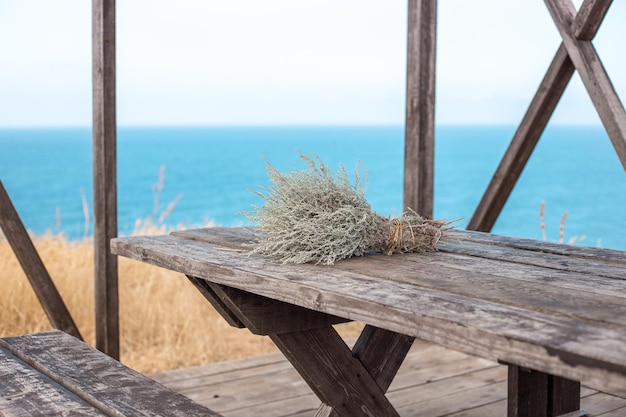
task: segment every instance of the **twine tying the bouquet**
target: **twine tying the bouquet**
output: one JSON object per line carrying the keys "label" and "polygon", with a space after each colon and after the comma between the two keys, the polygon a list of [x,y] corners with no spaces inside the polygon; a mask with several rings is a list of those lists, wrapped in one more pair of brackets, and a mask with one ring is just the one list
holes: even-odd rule
{"label": "twine tying the bouquet", "polygon": [[389,219],[389,236],[384,250],[386,254],[416,252],[423,252],[431,250],[435,250],[445,228],[449,223],[445,221],[437,220],[429,220],[422,218],[410,209],[410,215],[397,218]]}

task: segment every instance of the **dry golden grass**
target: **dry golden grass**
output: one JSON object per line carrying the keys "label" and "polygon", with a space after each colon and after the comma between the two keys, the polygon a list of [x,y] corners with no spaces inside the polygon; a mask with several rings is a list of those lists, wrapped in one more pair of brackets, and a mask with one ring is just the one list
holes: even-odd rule
{"label": "dry golden grass", "polygon": [[[254,336],[244,329],[230,328],[183,275],[123,258],[119,258],[119,273],[121,361],[142,373],[149,373],[272,352],[277,350],[267,337]],[[44,236],[33,239],[41,257],[87,343],[94,345],[93,245],[88,241],[70,242],[59,236]],[[2,289],[0,293],[0,337],[49,330],[51,327],[8,243],[0,237],[0,274],[2,278]],[[340,332],[346,336],[355,336],[360,329],[359,324],[341,325]]]}

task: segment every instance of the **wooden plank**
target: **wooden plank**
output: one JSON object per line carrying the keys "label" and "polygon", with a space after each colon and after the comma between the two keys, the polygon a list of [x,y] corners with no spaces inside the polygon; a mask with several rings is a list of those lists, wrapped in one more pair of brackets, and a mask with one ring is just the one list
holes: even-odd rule
{"label": "wooden plank", "polygon": [[[498,265],[515,264],[517,278],[523,279],[522,271],[532,274],[540,271],[545,274],[548,270],[554,271],[558,276],[550,276],[558,282],[557,286],[570,285],[575,288],[585,288],[594,285],[599,287],[593,287],[594,292],[606,290],[607,295],[621,296],[626,294],[614,293],[624,288],[626,279],[623,275],[623,267],[612,263],[551,254],[520,250],[503,246],[495,246],[472,242],[454,242],[450,241],[441,243],[439,250],[447,253],[446,258],[458,260],[458,264],[467,264],[467,267],[483,265],[488,268]],[[578,278],[582,277],[594,283],[580,282],[576,279],[569,279],[573,275]],[[546,280],[544,275],[544,283],[550,283],[552,279]],[[559,280],[559,276],[563,276],[563,280]]]}
{"label": "wooden plank", "polygon": [[416,338],[367,325],[357,341],[353,349],[353,355],[357,358],[365,365],[369,372],[376,380],[379,386],[385,391],[389,388],[412,345]]}
{"label": "wooden plank", "polygon": [[190,239],[211,243],[228,248],[245,250],[246,246],[258,241],[256,236],[254,227],[219,227],[215,227],[183,230],[171,232],[171,235],[183,237]]}
{"label": "wooden plank", "polygon": [[[426,263],[412,257],[401,263],[382,255],[369,257],[367,260],[362,258],[340,265],[341,270],[348,270],[372,277],[379,276],[386,270],[394,268],[395,275],[387,279],[421,288],[445,291],[479,300],[483,300],[586,321],[600,324],[609,323],[626,326],[626,301],[623,293],[612,295],[609,288],[626,288],[626,280],[610,280],[620,285],[610,285],[597,292],[592,284],[576,283],[576,277],[587,278],[586,274],[577,274],[573,277],[569,277],[566,271],[562,271],[521,266],[515,263],[479,262],[472,258],[453,255],[448,257],[437,255],[433,260]],[[417,276],[411,272],[419,268],[421,275]],[[369,270],[363,269],[366,263]]]}
{"label": "wooden plank", "polygon": [[92,10],[93,50],[93,164],[94,214],[94,243],[96,348],[119,360],[120,351],[119,340],[118,259],[110,253],[109,240],[117,236],[116,133],[116,125],[115,22],[115,0],[93,0]]}
{"label": "wooden plank", "polygon": [[[403,362],[412,345],[414,338],[368,325],[366,325],[352,350],[353,356],[361,362],[382,390],[386,392]],[[316,416],[321,417],[336,417],[337,413],[328,405],[322,404],[317,411]]]}
{"label": "wooden plank", "polygon": [[469,389],[451,394],[444,398],[433,398],[411,404],[405,407],[399,407],[399,411],[405,416],[417,417],[422,416],[445,416],[469,408],[476,407],[486,402],[495,402],[506,398],[506,381],[503,382],[489,383],[478,385]]}
{"label": "wooden plank", "polygon": [[[544,0],[563,39],[563,43],[582,80],[611,140],[624,169],[626,170],[626,112],[594,47],[590,41],[582,41],[577,39],[571,28],[576,16],[576,11],[570,0]],[[597,15],[602,11],[606,12],[608,5],[603,8],[598,7],[600,11],[588,15],[598,19]]]}
{"label": "wooden plank", "polygon": [[[389,389],[387,396],[404,417],[417,417],[427,415],[457,417],[501,417],[506,415],[506,386],[496,385],[507,380],[507,368],[503,366],[417,339]],[[313,417],[319,401],[279,353],[237,360],[214,363],[182,370],[169,371],[156,376],[157,380],[165,382],[167,386],[182,393],[230,417],[270,416]],[[595,416],[624,417],[626,400],[584,387],[581,391],[581,407]],[[190,379],[186,383],[183,378],[186,372]],[[404,406],[411,407],[412,412],[405,412]],[[171,373],[173,384],[167,383]],[[427,414],[427,406],[433,413]]]}
{"label": "wooden plank", "polygon": [[[183,379],[180,371],[170,371],[154,377],[170,388],[187,396],[211,408],[225,413],[240,408],[253,408],[280,398],[298,398],[312,392],[281,354],[263,355],[258,361],[249,359],[233,361],[224,367],[219,363],[201,366],[190,369],[188,379]],[[401,366],[402,371],[394,380],[389,391],[411,391],[413,387],[484,369],[499,367],[497,364],[425,342],[416,342],[412,352]],[[319,399],[310,407],[312,416],[319,404]],[[170,380],[168,374],[173,372],[176,379]],[[273,380],[272,386],[266,386],[266,380]]]}
{"label": "wooden plank", "polygon": [[508,392],[507,417],[548,417],[548,375],[541,372],[537,372],[517,366],[509,365],[508,370]]}
{"label": "wooden plank", "polygon": [[595,36],[613,0],[584,0],[577,13],[572,26],[571,27],[571,31],[578,40],[585,41],[591,41]]}
{"label": "wooden plank", "polygon": [[57,289],[30,238],[1,180],[0,181],[0,227],[17,258],[50,323],[56,328],[82,339],[79,331]]}
{"label": "wooden plank", "polygon": [[236,359],[210,363],[186,368],[180,368],[166,371],[151,375],[151,378],[177,391],[184,389],[189,384],[195,386],[199,386],[204,384],[203,380],[211,381],[215,378],[221,381],[223,377],[229,378],[233,374],[242,370],[258,370],[262,368],[276,366],[283,363],[288,364],[285,360],[283,355],[279,353],[271,353],[265,354],[257,355],[241,359]]}
{"label": "wooden plank", "polygon": [[224,303],[211,287],[209,282],[205,280],[196,278],[189,275],[187,277],[206,299],[225,320],[230,326],[238,328],[244,328],[245,326],[232,310]]}
{"label": "wooden plank", "polygon": [[[571,288],[593,288],[594,292],[602,292],[611,296],[621,296],[624,289],[624,283],[603,279],[607,277],[623,281],[626,262],[624,253],[620,251],[558,244],[534,240],[494,235],[478,232],[456,230],[448,232],[439,245],[440,252],[470,255],[472,257],[455,257],[461,269],[471,268],[471,264],[476,264],[476,270],[483,270],[491,265],[493,271],[520,279],[536,277],[542,279],[546,285],[553,281],[558,282],[558,286],[565,285]],[[222,228],[210,228],[176,233],[176,236],[189,237],[195,240],[207,242],[218,242],[222,246]],[[229,232],[234,241],[228,244],[234,249],[244,249],[235,242],[252,240],[248,237],[238,237],[239,229],[235,228]],[[431,254],[428,259],[429,263],[439,262],[438,254]],[[510,263],[512,268],[502,269],[501,262]],[[372,259],[379,259],[368,256],[363,258],[363,262],[368,262]],[[240,230],[245,234],[252,233],[250,228]],[[548,281],[544,280],[546,273],[552,278]],[[389,262],[395,263],[398,258],[394,257]],[[546,267],[558,271],[545,271]],[[361,262],[356,259],[351,262]],[[367,267],[362,270],[367,273]],[[530,268],[536,266],[542,268]]]}
{"label": "wooden plank", "polygon": [[[387,270],[376,279],[354,272],[342,271],[338,268],[312,265],[281,265],[264,256],[251,256],[212,249],[211,245],[168,236],[155,237],[135,237],[116,240],[112,245],[114,251],[118,254],[182,272],[193,271],[194,275],[222,284],[327,313],[365,322],[375,326],[459,348],[470,353],[489,358],[499,358],[508,362],[575,380],[585,381],[589,385],[616,393],[626,393],[626,334],[619,324],[604,325],[506,305],[496,301],[478,300],[456,294],[452,291],[421,288],[411,283],[400,283],[389,280],[391,269]],[[398,266],[406,259],[423,259],[426,264],[430,256],[414,254],[396,257]],[[412,268],[411,275],[419,278],[419,263]],[[350,265],[350,260],[337,265]]]}
{"label": "wooden plank", "polygon": [[436,28],[436,0],[408,0],[408,19],[407,64],[404,176],[404,208],[409,207],[428,218],[433,217],[434,175],[435,95]]}
{"label": "wooden plank", "polygon": [[335,324],[344,323],[349,320],[293,305],[225,286],[209,283],[209,286],[229,310],[254,334],[263,335],[287,333],[296,331],[327,327]]}
{"label": "wooden plank", "polygon": [[99,352],[69,335],[59,331],[0,339],[0,345],[27,364],[88,403],[109,415],[138,416],[219,416],[217,414],[179,394],[172,392],[160,384],[124,366],[117,361]]}
{"label": "wooden plank", "polygon": [[626,259],[624,259],[624,251],[575,245],[563,244],[539,240],[498,235],[488,233],[466,230],[455,230],[450,232],[446,235],[445,240],[458,240],[462,242],[468,240],[474,242],[497,246],[507,246],[513,248],[527,250],[535,252],[540,256],[544,253],[559,255],[564,255],[564,259],[579,258],[586,260],[594,260],[602,262],[606,261],[620,265],[626,265]]}
{"label": "wooden plank", "polygon": [[616,409],[606,413],[602,414],[598,414],[597,417],[622,417],[626,416],[626,407],[621,407],[623,408]]}
{"label": "wooden plank", "polygon": [[8,417],[46,417],[52,415],[63,415],[70,410],[76,415],[87,416],[103,416],[106,415],[50,379],[40,373],[16,357],[4,348],[0,346],[0,398],[0,415]]}
{"label": "wooden plank", "polygon": [[508,365],[508,417],[545,417],[560,416],[567,413],[580,411],[581,386],[579,382],[566,379],[513,365]]}
{"label": "wooden plank", "polygon": [[[581,386],[580,382],[554,376],[550,375],[548,379],[548,396],[549,400],[548,407],[548,411],[549,415],[557,416],[568,413],[577,412],[581,413],[580,397],[581,399]],[[580,417],[587,415],[585,411]]]}
{"label": "wooden plank", "polygon": [[351,351],[332,327],[295,332],[269,335],[271,339],[293,365],[310,387],[323,402],[332,407],[339,417],[371,416],[384,417],[388,416],[398,417],[398,414],[385,396],[384,393],[360,361],[353,356]]}

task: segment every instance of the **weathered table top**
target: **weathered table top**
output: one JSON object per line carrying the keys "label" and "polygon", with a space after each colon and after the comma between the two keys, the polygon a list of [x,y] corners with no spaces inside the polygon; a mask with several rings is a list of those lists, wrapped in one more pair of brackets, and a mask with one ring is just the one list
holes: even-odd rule
{"label": "weathered table top", "polygon": [[441,242],[439,251],[434,253],[393,255],[371,254],[338,262],[334,266],[304,265],[282,265],[269,257],[248,254],[242,245],[255,239],[250,228],[211,228],[178,232],[165,236],[119,238],[111,242],[113,253],[170,269],[211,282],[343,318],[361,321],[383,329],[436,342],[474,354],[583,382],[598,389],[626,396],[626,252],[557,244],[525,239],[510,238],[476,232],[450,231]]}

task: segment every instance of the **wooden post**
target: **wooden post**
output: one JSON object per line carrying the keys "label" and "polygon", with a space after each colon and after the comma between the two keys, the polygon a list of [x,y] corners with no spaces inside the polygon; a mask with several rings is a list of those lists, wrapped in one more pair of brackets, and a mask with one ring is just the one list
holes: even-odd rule
{"label": "wooden post", "polygon": [[50,276],[36,250],[24,226],[1,181],[0,182],[0,227],[13,250],[51,324],[56,328],[72,335],[82,340],[80,333]]}
{"label": "wooden post", "polygon": [[93,20],[93,138],[94,224],[95,290],[96,348],[119,360],[119,313],[117,257],[110,253],[110,239],[117,237],[116,144],[115,57],[115,0],[93,0],[92,6]]}
{"label": "wooden post", "polygon": [[432,218],[434,201],[434,147],[435,73],[436,39],[436,0],[408,0],[408,26],[406,104],[405,139],[404,182],[404,207],[413,209],[423,216]]}
{"label": "wooden post", "polygon": [[568,413],[573,413],[578,417],[584,417],[589,415],[580,409],[580,392],[581,386],[579,382],[513,365],[508,365],[508,394],[507,417],[562,417]]}

